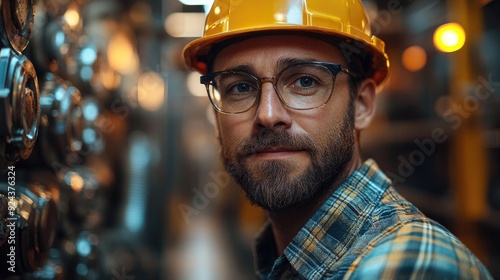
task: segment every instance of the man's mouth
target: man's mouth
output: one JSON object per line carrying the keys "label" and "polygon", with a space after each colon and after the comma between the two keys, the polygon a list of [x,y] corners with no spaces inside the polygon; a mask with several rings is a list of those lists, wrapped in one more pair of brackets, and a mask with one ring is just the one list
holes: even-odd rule
{"label": "man's mouth", "polygon": [[248,139],[242,143],[237,154],[237,158],[242,161],[246,159],[255,160],[269,160],[292,159],[296,161],[300,161],[312,157],[317,149],[312,139],[306,135],[291,135],[282,130],[278,130],[274,131],[268,131],[268,133],[259,133],[259,135]]}
{"label": "man's mouth", "polygon": [[297,148],[283,147],[267,147],[269,148],[265,148],[258,151],[255,153],[273,153],[286,152],[290,152],[302,150]]}
{"label": "man's mouth", "polygon": [[293,156],[305,151],[306,150],[302,149],[287,147],[267,147],[269,148],[260,149],[255,152],[248,155],[250,157],[254,156],[255,157],[261,159],[279,159],[288,157]]}

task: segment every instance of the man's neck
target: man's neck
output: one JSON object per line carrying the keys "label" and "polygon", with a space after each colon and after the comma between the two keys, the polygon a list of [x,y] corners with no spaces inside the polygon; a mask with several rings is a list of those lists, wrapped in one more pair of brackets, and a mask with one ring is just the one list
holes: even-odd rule
{"label": "man's neck", "polygon": [[356,170],[360,167],[362,163],[361,158],[357,157],[354,157],[337,179],[331,186],[317,196],[305,203],[293,208],[277,212],[272,212],[268,211],[267,213],[273,232],[277,248],[278,255],[282,255],[285,249],[294,238],[300,230],[314,214],[332,194],[342,182]]}

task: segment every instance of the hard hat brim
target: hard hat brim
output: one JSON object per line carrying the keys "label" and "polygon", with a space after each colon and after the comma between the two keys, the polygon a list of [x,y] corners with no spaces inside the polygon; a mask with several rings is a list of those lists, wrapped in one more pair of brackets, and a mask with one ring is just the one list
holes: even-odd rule
{"label": "hard hat brim", "polygon": [[[383,83],[388,76],[389,60],[385,52],[385,43],[376,36],[371,36],[371,38],[364,38],[353,36],[347,36],[330,29],[316,28],[309,26],[306,27],[294,25],[283,25],[272,28],[268,26],[261,28],[256,28],[240,30],[235,30],[207,36],[196,39],[186,45],[182,51],[182,55],[185,65],[198,71],[203,74],[207,74],[207,58],[212,50],[213,45],[220,43],[229,39],[234,39],[240,37],[246,37],[263,35],[272,32],[279,35],[279,32],[292,32],[303,35],[319,35],[342,38],[348,40],[354,40],[346,48],[345,52],[354,53],[361,51],[366,51],[372,54],[373,58],[372,66],[375,71],[371,78],[379,85]],[[341,48],[344,46],[338,46]]]}

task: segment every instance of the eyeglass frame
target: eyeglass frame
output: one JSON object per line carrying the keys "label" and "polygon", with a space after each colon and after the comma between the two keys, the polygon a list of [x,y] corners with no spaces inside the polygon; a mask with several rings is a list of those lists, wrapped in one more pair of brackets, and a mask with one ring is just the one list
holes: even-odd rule
{"label": "eyeglass frame", "polygon": [[[262,84],[266,82],[271,82],[275,92],[279,99],[282,105],[290,109],[297,110],[310,110],[320,108],[326,105],[330,100],[334,90],[337,75],[341,72],[344,72],[353,78],[357,78],[357,75],[355,74],[342,64],[329,62],[313,61],[301,62],[288,65],[279,71],[276,76],[272,76],[258,77],[245,71],[239,70],[226,70],[213,72],[200,77],[200,84],[204,84],[210,101],[213,106],[219,113],[226,114],[239,114],[247,112],[257,104],[262,94]],[[302,66],[304,65],[317,65],[322,66],[328,69],[332,75],[334,80],[334,83],[328,98],[323,104],[314,107],[301,109],[302,108],[295,108],[290,106],[284,102],[282,97],[277,88],[276,82],[285,71],[290,68],[296,66]],[[216,105],[211,96],[209,86],[215,77],[222,74],[244,74],[254,79],[258,87],[258,91],[259,93],[252,105],[248,108],[242,111],[236,112],[230,112],[224,111]]]}

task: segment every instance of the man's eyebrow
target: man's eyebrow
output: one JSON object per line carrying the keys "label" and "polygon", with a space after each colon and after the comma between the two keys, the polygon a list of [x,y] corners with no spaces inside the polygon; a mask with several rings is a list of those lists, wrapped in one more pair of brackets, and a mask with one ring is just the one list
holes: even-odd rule
{"label": "man's eyebrow", "polygon": [[[282,57],[278,59],[276,64],[277,66],[278,71],[286,67],[294,64],[305,63],[316,61],[318,61],[317,59],[311,58],[298,58],[286,57]],[[236,71],[245,72],[251,74],[257,73],[254,67],[250,65],[244,64],[241,65],[239,65],[232,67],[227,68],[222,71]]]}
{"label": "man's eyebrow", "polygon": [[227,68],[222,71],[236,71],[250,73],[250,74],[255,73],[255,68],[249,65],[238,65],[236,66]]}
{"label": "man's eyebrow", "polygon": [[295,64],[306,63],[315,61],[319,61],[317,59],[311,58],[296,58],[286,57],[282,57],[278,59],[277,64],[278,69],[282,69],[291,65]]}

